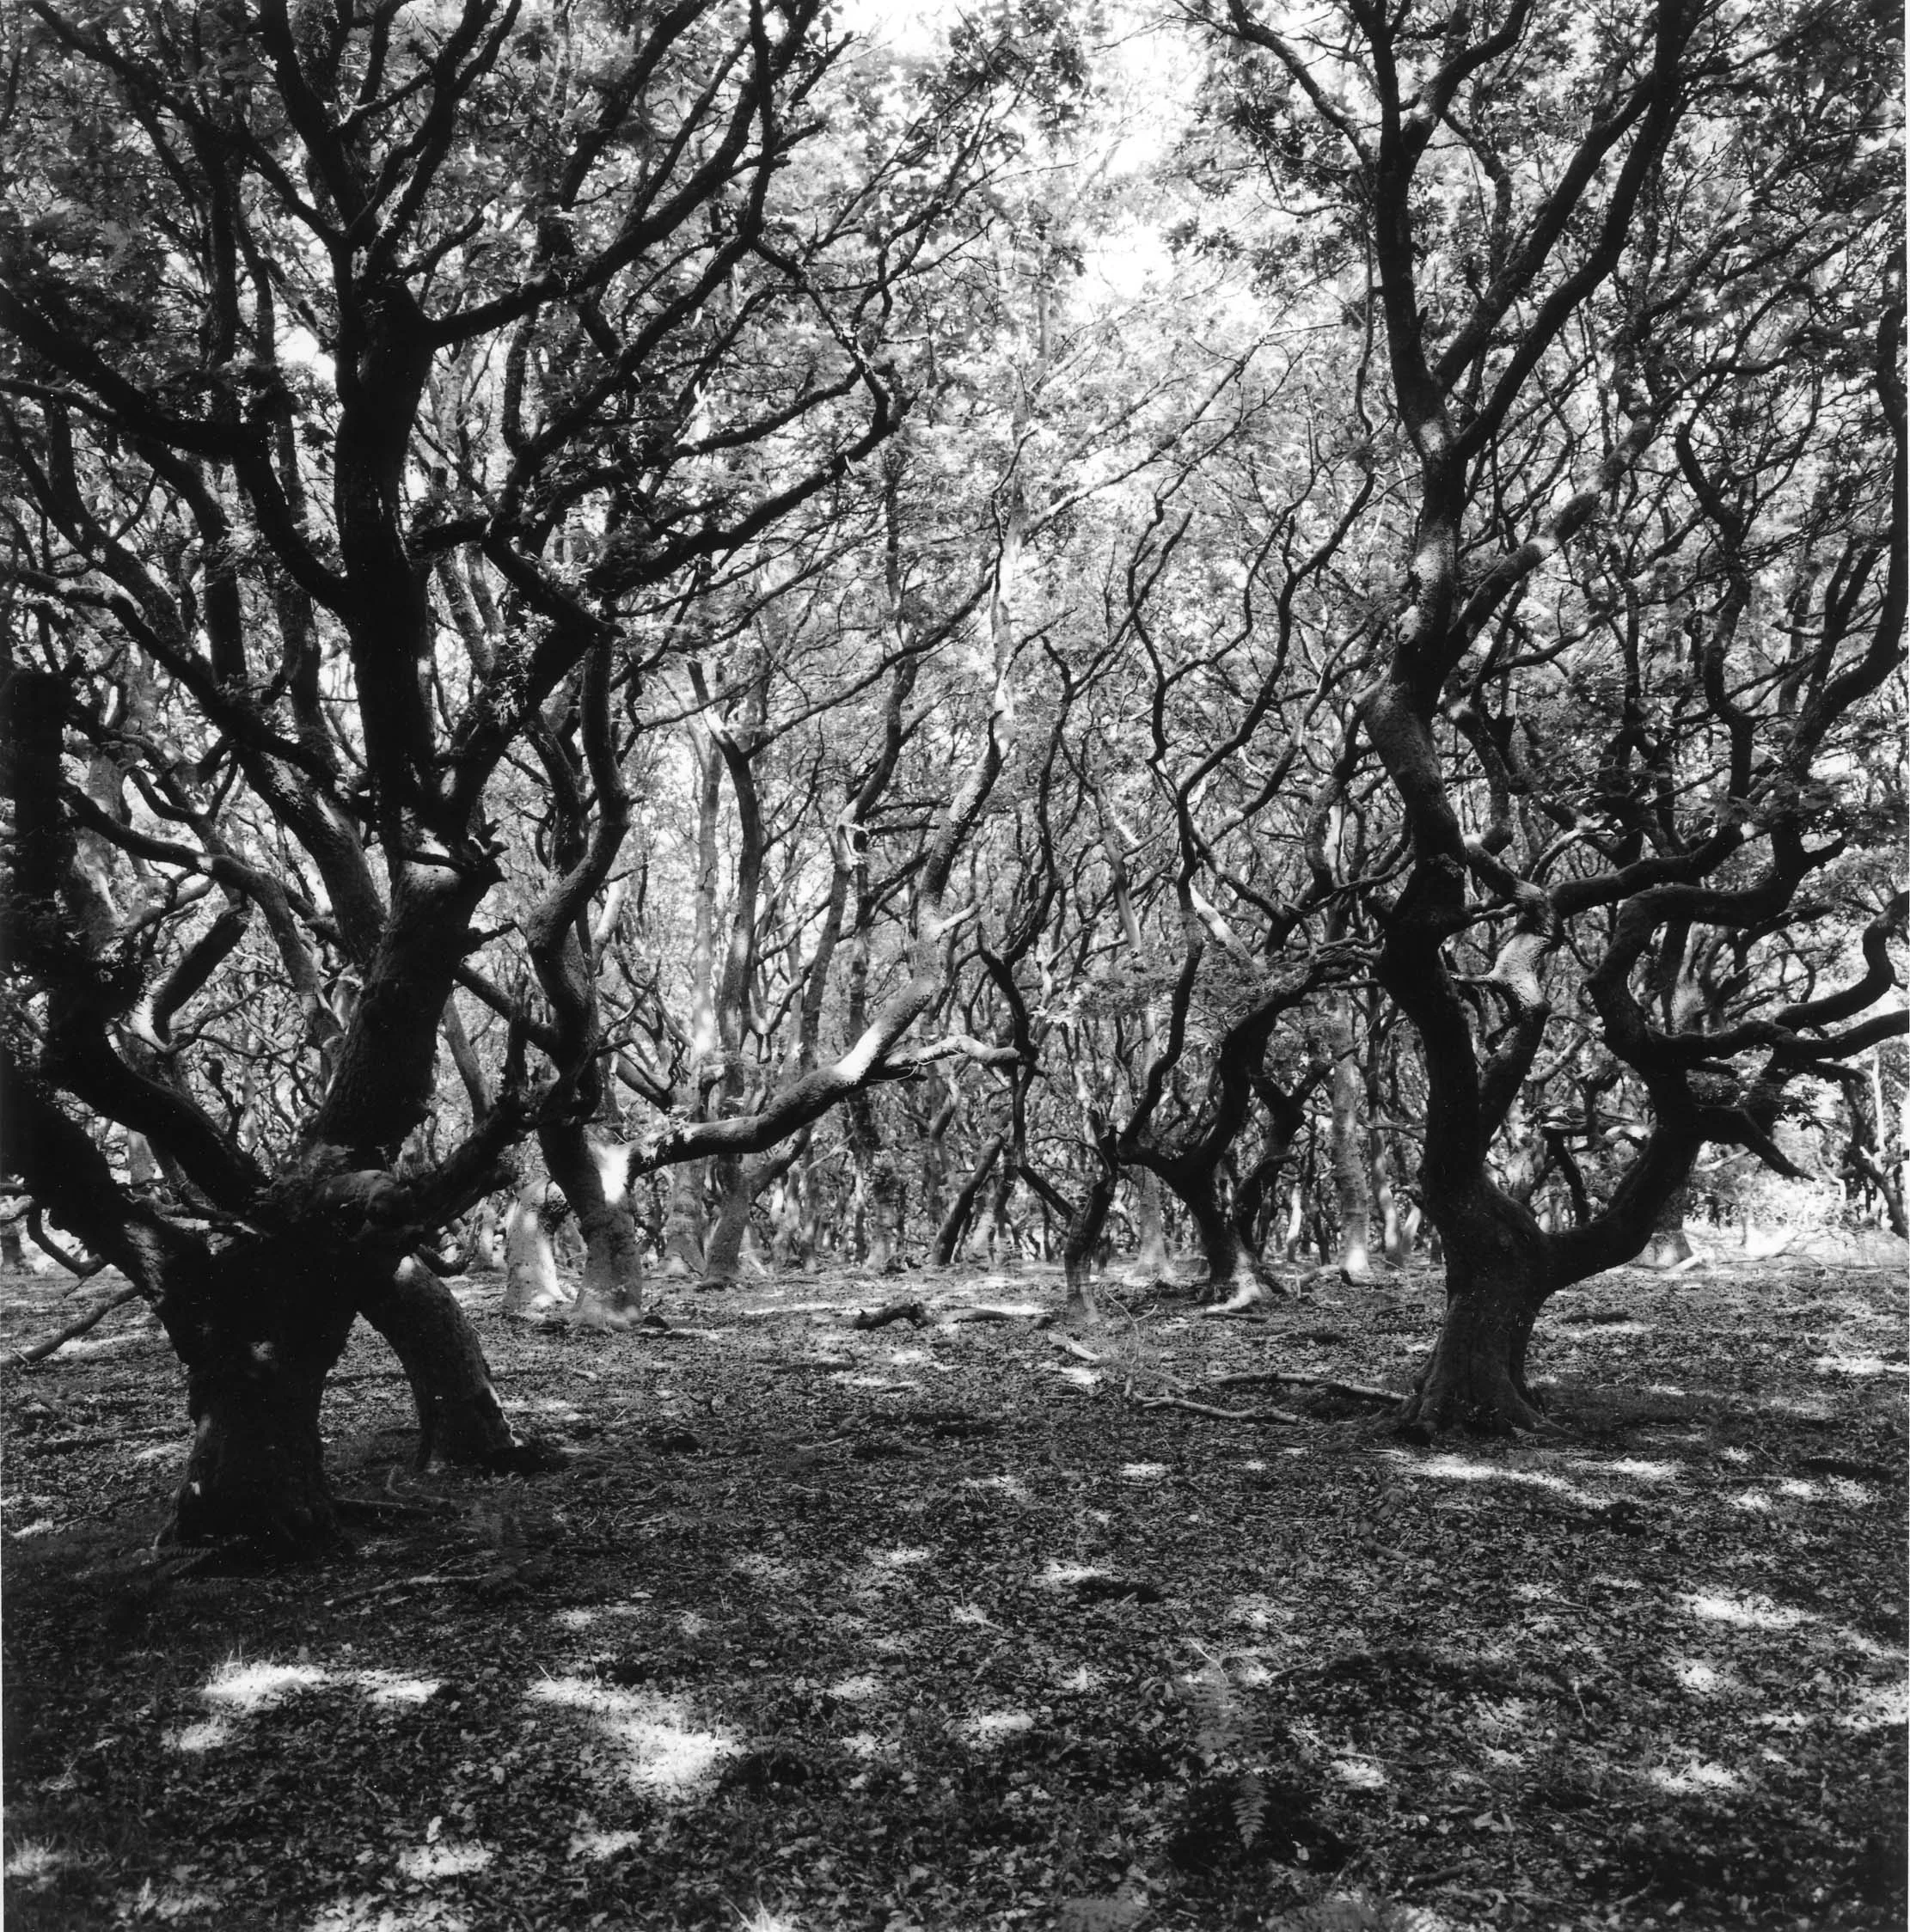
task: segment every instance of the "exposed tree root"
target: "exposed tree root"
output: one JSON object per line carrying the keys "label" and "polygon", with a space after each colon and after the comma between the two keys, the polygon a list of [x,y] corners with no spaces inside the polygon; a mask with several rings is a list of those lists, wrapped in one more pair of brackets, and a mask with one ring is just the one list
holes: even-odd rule
{"label": "exposed tree root", "polygon": [[1314,1389],[1347,1399],[1388,1408],[1397,1407],[1410,1399],[1406,1393],[1368,1385],[1345,1382],[1331,1378],[1278,1371],[1227,1375],[1214,1379],[1206,1385],[1215,1390],[1255,1387],[1268,1385],[1298,1386]]}
{"label": "exposed tree root", "polygon": [[1145,1409],[1173,1408],[1213,1418],[1232,1421],[1264,1422],[1303,1425],[1307,1419],[1296,1413],[1272,1408],[1242,1410],[1227,1409],[1180,1396],[1166,1395],[1149,1397],[1130,1397],[1135,1406]]}

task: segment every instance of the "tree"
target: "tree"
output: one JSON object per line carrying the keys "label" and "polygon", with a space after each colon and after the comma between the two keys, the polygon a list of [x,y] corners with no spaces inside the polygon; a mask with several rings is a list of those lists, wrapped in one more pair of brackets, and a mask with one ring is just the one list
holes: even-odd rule
{"label": "tree", "polygon": [[[1707,1140],[1788,1164],[1772,1133],[1791,1080],[1834,1067],[1905,1024],[1901,1006],[1859,1018],[1894,987],[1902,900],[1873,901],[1861,969],[1824,991],[1785,969],[1781,935],[1833,914],[1835,868],[1878,830],[1864,754],[1884,724],[1879,700],[1901,665],[1907,576],[1900,192],[1881,125],[1893,74],[1875,21],[1810,5],[1730,15],[1666,0],[1636,23],[1519,0],[1482,12],[1344,4],[1301,40],[1231,0],[1221,34],[1237,129],[1302,209],[1303,245],[1340,272],[1340,295],[1383,351],[1385,410],[1362,453],[1387,474],[1389,569],[1362,616],[1372,665],[1358,707],[1407,838],[1411,867],[1397,893],[1373,900],[1379,983],[1417,1030],[1429,1090],[1421,1193],[1447,1256],[1447,1320],[1409,1413],[1417,1425],[1531,1426],[1526,1343],[1550,1293],[1638,1253]],[[1646,1106],[1650,1126],[1597,1213],[1552,1233],[1492,1177],[1491,1153],[1549,1032],[1555,991],[1576,982],[1605,1049]],[[1653,1012],[1641,986],[1717,935],[1742,958],[1729,1014]]]}
{"label": "tree", "polygon": [[[426,15],[348,5],[326,15],[216,0],[103,11],[35,0],[19,19],[21,83],[10,97],[3,289],[9,600],[4,705],[9,843],[3,1165],[151,1300],[187,1367],[196,1433],[175,1529],[321,1541],[335,1524],[316,1422],[324,1378],[359,1311],[400,1346],[427,1415],[495,1467],[522,1457],[455,1303],[405,1258],[499,1182],[516,1142],[590,1117],[602,1054],[589,920],[622,837],[612,705],[689,583],[830,487],[894,431],[910,370],[884,326],[977,165],[990,83],[960,80],[844,150],[826,140],[837,58],[817,0],[680,0],[633,26],[613,9],[469,1]],[[455,1146],[433,1146],[435,1040],[455,984],[497,986],[468,963],[514,848],[494,795],[506,761],[552,731],[569,734],[586,778],[523,935],[548,1012],[516,1000],[499,1084]],[[256,1069],[272,1105],[243,1129],[207,1035],[178,1025],[257,921],[270,944],[248,956],[301,1023]],[[146,1136],[172,1182],[163,1205],[131,1192],[86,1122],[113,1122]],[[88,758],[111,775],[89,790],[68,774]]]}

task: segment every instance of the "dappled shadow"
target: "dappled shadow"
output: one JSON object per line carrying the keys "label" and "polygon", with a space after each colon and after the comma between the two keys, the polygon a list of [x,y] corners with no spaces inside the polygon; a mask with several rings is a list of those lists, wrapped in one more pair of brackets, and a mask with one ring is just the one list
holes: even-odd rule
{"label": "dappled shadow", "polygon": [[[1270,1331],[1160,1314],[1096,1341],[1093,1386],[1054,1374],[1066,1356],[990,1282],[917,1284],[1002,1318],[858,1333],[845,1324],[868,1284],[813,1281],[665,1305],[679,1331],[583,1344],[480,1318],[511,1398],[577,1451],[568,1471],[514,1483],[409,1469],[403,1379],[361,1340],[342,1364],[335,1415],[349,1477],[407,1509],[328,1568],[163,1577],[145,1548],[175,1470],[136,1452],[182,1442],[176,1373],[162,1364],[110,1381],[105,1360],[34,1384],[70,1415],[109,1416],[134,1452],[9,1464],[9,1527],[48,1526],[9,1545],[9,1907],[23,1923],[396,1928],[531,1923],[730,1926],[759,1903],[804,1932],[844,1922],[968,1927],[1131,1884],[1195,1923],[1295,1907],[1348,1883],[1411,1901],[1449,1927],[1473,1922],[1515,1868],[1534,1927],[1589,1913],[1678,1910],[1682,1924],[1860,1923],[1884,1910],[1902,1759],[1902,1612],[1893,1594],[1903,1450],[1868,1408],[1870,1378],[1818,1377],[1800,1348],[1789,1381],[1712,1400],[1640,1392],[1636,1378],[1701,1388],[1727,1379],[1738,1344],[1589,1323],[1620,1382],[1576,1381],[1613,1424],[1539,1442],[1405,1449],[1374,1421],[1259,1428],[1127,1405],[1120,1390],[1264,1364]],[[1277,1361],[1358,1377],[1405,1302],[1380,1298],[1276,1331]],[[1825,1429],[1765,1403],[1808,1384],[1835,1418]],[[90,1520],[95,1469],[119,1507]]]}

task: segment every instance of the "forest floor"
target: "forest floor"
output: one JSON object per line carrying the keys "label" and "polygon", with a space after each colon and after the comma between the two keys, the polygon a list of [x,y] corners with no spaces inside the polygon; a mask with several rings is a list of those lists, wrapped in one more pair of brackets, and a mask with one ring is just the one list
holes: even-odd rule
{"label": "forest floor", "polygon": [[[1557,1298],[1534,1348],[1555,1429],[1521,1442],[1403,1443],[1378,1409],[1302,1387],[1210,1387],[1219,1377],[1278,1370],[1405,1389],[1436,1325],[1438,1280],[1414,1270],[1363,1290],[1326,1280],[1252,1319],[1203,1319],[1185,1287],[1110,1283],[1105,1327],[1084,1339],[1036,1325],[1060,1296],[1052,1270],[830,1274],[652,1299],[670,1327],[603,1339],[505,1322],[494,1282],[460,1287],[518,1420],[572,1452],[566,1470],[513,1483],[411,1470],[411,1405],[395,1362],[360,1329],[327,1398],[334,1469],[345,1494],[401,1506],[323,1567],[247,1568],[151,1550],[186,1450],[182,1376],[143,1309],[125,1307],[40,1366],[4,1366],[6,1919],[10,1932],[157,1923],[230,1932],[540,1929],[1107,1932],[1241,1927],[1423,1932],[1471,1928],[1901,1927],[1905,1922],[1905,1274],[1902,1259],[1751,1261],[1723,1248],[1675,1279],[1624,1269]],[[54,1330],[113,1281],[0,1280],[0,1354]],[[850,1315],[918,1296],[929,1319],[858,1332]],[[1142,1403],[1167,1394],[1295,1420],[1240,1420]]]}

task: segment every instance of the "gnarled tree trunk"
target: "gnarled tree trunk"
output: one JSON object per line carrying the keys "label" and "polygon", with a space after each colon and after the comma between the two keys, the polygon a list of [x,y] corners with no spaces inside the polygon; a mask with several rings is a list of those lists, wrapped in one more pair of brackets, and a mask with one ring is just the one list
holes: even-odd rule
{"label": "gnarled tree trunk", "polygon": [[1445,1316],[1431,1358],[1401,1414],[1402,1423],[1432,1431],[1458,1427],[1491,1434],[1539,1428],[1545,1421],[1526,1379],[1527,1350],[1534,1323],[1547,1295],[1546,1238],[1530,1212],[1491,1189],[1483,1189],[1464,1210],[1443,1218],[1447,1293]]}
{"label": "gnarled tree trunk", "polygon": [[580,1290],[571,1319],[575,1326],[596,1332],[630,1327],[640,1312],[642,1281],[640,1252],[629,1197],[627,1161],[621,1148],[608,1151],[595,1146],[582,1122],[566,1122],[546,1127],[539,1134],[545,1163],[575,1215],[585,1248]]}
{"label": "gnarled tree trunk", "polygon": [[358,1310],[399,1356],[412,1389],[420,1428],[417,1464],[423,1468],[434,1458],[497,1473],[517,1473],[548,1468],[561,1459],[552,1449],[517,1433],[505,1414],[474,1330],[445,1284],[416,1260],[407,1258],[387,1280],[370,1282],[358,1298]]}
{"label": "gnarled tree trunk", "polygon": [[192,1297],[200,1319],[187,1340],[188,1409],[193,1436],[168,1537],[186,1543],[239,1535],[289,1552],[322,1548],[338,1534],[338,1510],[326,1471],[319,1417],[325,1382],[345,1346],[353,1318],[349,1298],[340,1293],[340,1281],[358,1265],[351,1252],[271,1239],[239,1243],[212,1259],[203,1290]]}

